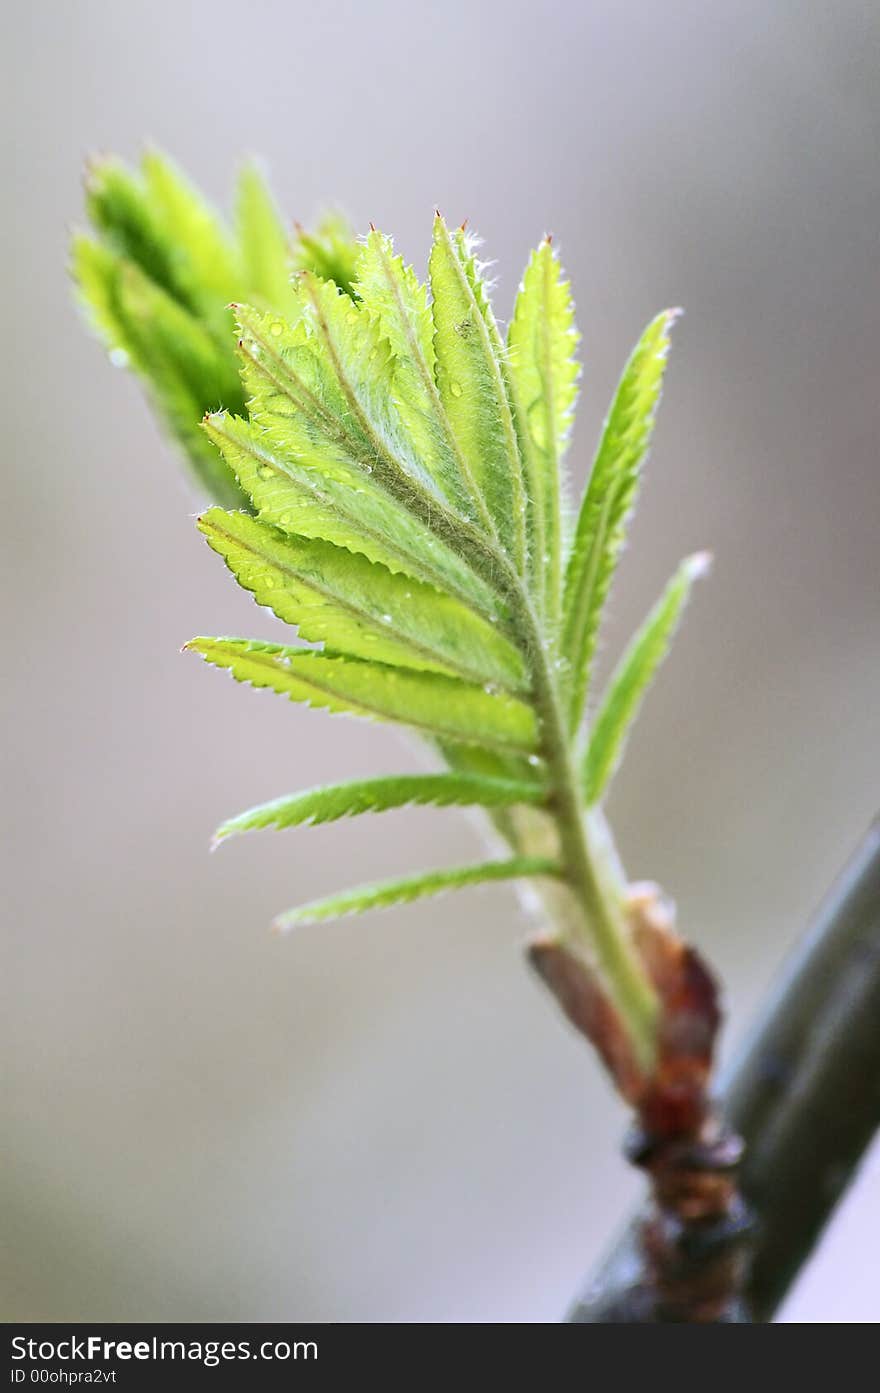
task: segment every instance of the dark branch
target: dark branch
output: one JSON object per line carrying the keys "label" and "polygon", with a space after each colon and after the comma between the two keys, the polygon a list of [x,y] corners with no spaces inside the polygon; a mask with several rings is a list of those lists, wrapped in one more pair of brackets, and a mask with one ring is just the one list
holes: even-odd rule
{"label": "dark branch", "polygon": [[[880,820],[876,821],[820,907],[806,935],[788,963],[743,1054],[731,1072],[723,1103],[726,1118],[747,1142],[741,1189],[759,1219],[746,1295],[749,1320],[770,1321],[809,1254],[858,1165],[880,1121]],[[641,1215],[625,1232],[570,1315],[571,1322],[605,1321],[615,1293],[633,1284],[642,1268]]]}
{"label": "dark branch", "polygon": [[748,1140],[742,1185],[761,1220],[749,1287],[751,1309],[758,1321],[771,1318],[806,1259],[857,1167],[880,1122],[880,822],[878,818],[820,908],[804,940],[795,951],[726,1090],[725,1108],[732,1123]]}

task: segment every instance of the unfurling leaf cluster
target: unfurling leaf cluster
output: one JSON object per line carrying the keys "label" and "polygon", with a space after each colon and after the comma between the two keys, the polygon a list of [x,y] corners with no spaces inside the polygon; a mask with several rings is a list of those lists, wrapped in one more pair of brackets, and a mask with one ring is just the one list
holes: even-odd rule
{"label": "unfurling leaf cluster", "polygon": [[651,991],[631,951],[615,885],[603,872],[588,827],[621,756],[631,721],[666,649],[703,558],[685,561],[625,654],[599,702],[592,702],[591,681],[599,629],[649,445],[675,311],[653,318],[630,358],[607,416],[575,525],[566,529],[563,466],[573,421],[579,374],[572,296],[555,248],[546,238],[528,261],[506,335],[497,321],[472,238],[436,215],[425,283],[396,253],[390,237],[374,229],[357,242],[339,219],[288,237],[261,176],[249,167],[240,179],[233,225],[228,227],[166,159],[150,153],[137,173],[110,159],[88,172],[87,204],[93,232],[74,241],[74,270],[82,298],[111,351],[137,371],[212,501],[198,527],[241,586],[294,630],[301,643],[280,644],[238,638],[196,638],[187,646],[240,681],[328,710],[401,723],[425,736],[444,764],[437,772],[392,776],[292,794],[224,822],[217,839],[259,827],[287,827],[415,804],[484,807],[510,846],[510,858],[366,887],[281,916],[282,928],[499,878],[562,881],[582,911],[586,936],[633,1032],[650,1032]]}

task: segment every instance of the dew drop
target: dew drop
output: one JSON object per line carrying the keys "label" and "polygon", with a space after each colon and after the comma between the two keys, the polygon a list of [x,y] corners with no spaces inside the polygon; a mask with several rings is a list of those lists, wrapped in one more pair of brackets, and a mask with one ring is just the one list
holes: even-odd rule
{"label": "dew drop", "polygon": [[382,621],[386,624],[390,624],[393,622],[391,614],[385,613],[382,617]]}
{"label": "dew drop", "polygon": [[117,347],[112,349],[109,354],[109,358],[112,365],[119,368],[125,368],[128,364],[129,360],[129,356],[125,349]]}
{"label": "dew drop", "polygon": [[529,765],[535,767],[539,765],[541,761],[539,756],[535,754],[529,755],[527,761]]}
{"label": "dew drop", "polygon": [[462,387],[456,380],[450,383],[450,390],[453,396],[457,398],[461,397],[462,393]]}
{"label": "dew drop", "polygon": [[283,331],[283,325],[281,321],[274,321],[271,326],[270,331],[273,336],[277,337],[281,335]]}

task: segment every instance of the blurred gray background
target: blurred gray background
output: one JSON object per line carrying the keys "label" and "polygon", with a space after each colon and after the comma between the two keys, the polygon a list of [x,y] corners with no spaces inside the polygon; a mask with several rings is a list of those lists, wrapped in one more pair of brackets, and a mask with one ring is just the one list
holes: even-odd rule
{"label": "blurred gray background", "polygon": [[[878,806],[878,512],[880,12],[872,1],[767,0],[444,3],[33,2],[8,12],[3,53],[4,494],[4,1002],[2,1315],[7,1319],[556,1320],[640,1187],[618,1158],[624,1117],[593,1062],[522,965],[525,924],[504,887],[273,940],[270,916],[298,900],[368,877],[474,856],[477,830],[455,812],[423,811],[241,841],[209,857],[208,836],[223,815],[309,782],[414,766],[415,756],[392,732],[328,718],[240,688],[177,650],[195,632],[275,632],[194,534],[191,496],[132,379],[112,369],[76,318],[65,275],[67,230],[80,217],[82,160],[97,148],[135,157],[147,138],[168,149],[220,201],[242,155],[263,153],[284,210],[306,221],[328,202],[396,233],[400,247],[423,267],[434,205],[477,226],[497,264],[499,313],[506,318],[529,247],[550,228],[575,282],[586,371],[571,471],[580,483],[615,378],[644,321],[664,304],[685,305],[633,545],[620,575],[604,657],[610,662],[682,553],[708,545],[717,558],[638,728],[610,807],[630,873],[662,880],[726,981],[731,1049],[783,955]],[[790,1321],[878,1320],[880,1153],[875,1152],[784,1313]]]}

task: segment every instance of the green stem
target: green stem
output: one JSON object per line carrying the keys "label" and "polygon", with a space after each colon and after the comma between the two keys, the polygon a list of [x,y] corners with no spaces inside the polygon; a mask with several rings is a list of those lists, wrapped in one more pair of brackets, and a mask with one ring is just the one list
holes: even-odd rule
{"label": "green stem", "polygon": [[620,900],[603,874],[587,833],[586,815],[577,771],[574,767],[561,698],[541,638],[539,626],[526,596],[520,589],[517,596],[519,612],[530,638],[534,691],[542,732],[542,749],[553,794],[552,810],[558,831],[564,873],[583,910],[586,936],[643,1065],[648,1069],[653,1061],[658,1004],[656,993],[633,948]]}

